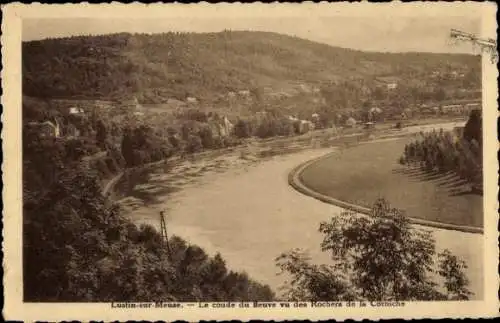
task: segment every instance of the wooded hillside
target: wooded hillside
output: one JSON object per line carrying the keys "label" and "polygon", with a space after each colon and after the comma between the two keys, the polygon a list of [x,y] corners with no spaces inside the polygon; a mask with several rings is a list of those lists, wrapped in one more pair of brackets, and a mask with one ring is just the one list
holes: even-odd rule
{"label": "wooded hillside", "polygon": [[281,90],[295,83],[318,86],[342,82],[355,78],[370,82],[374,81],[375,77],[396,76],[402,83],[427,84],[432,73],[440,75],[444,78],[452,71],[466,76],[460,86],[471,89],[480,88],[480,57],[471,55],[412,53],[393,54],[389,53],[370,53],[335,47],[298,38],[269,32],[224,31],[226,32],[198,34],[194,33],[132,34],[125,33],[101,36],[84,36],[28,42],[23,43],[23,91],[25,95],[49,98],[86,98],[119,99],[135,96],[142,103],[159,103],[171,98],[184,99],[188,96],[193,96],[209,102],[230,91],[249,90],[265,87]]}

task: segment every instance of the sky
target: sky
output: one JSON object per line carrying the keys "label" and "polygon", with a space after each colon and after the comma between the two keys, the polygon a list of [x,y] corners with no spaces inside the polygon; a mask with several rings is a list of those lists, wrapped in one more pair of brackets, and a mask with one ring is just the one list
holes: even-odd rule
{"label": "sky", "polygon": [[468,14],[455,15],[452,10],[448,14],[430,15],[365,15],[307,15],[275,16],[265,15],[260,16],[200,15],[158,18],[154,16],[147,18],[134,18],[104,17],[90,18],[86,17],[62,18],[35,18],[23,19],[22,41],[36,40],[51,37],[59,37],[88,34],[95,35],[122,32],[158,33],[172,31],[209,32],[217,32],[225,29],[267,31],[291,35],[335,46],[369,51],[392,52],[406,52],[410,51],[452,53],[472,53],[472,46],[466,42],[452,45],[449,35],[451,29],[458,29],[465,32],[477,34],[481,31],[481,20],[477,14]]}

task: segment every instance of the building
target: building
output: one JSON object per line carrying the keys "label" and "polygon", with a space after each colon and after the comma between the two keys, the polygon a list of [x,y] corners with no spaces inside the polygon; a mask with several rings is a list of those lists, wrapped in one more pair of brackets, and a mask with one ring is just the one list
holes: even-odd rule
{"label": "building", "polygon": [[367,129],[371,129],[375,128],[375,123],[373,122],[367,122],[364,124],[364,128]]}
{"label": "building", "polygon": [[194,104],[198,102],[197,98],[193,97],[187,97],[186,100],[187,103],[191,103]]}
{"label": "building", "polygon": [[482,108],[480,103],[469,103],[464,106],[464,113],[468,115],[473,110],[481,110],[481,108]]}
{"label": "building", "polygon": [[79,116],[80,115],[84,115],[85,112],[83,108],[77,107],[70,107],[68,111],[70,115],[75,115]]}
{"label": "building", "polygon": [[239,92],[238,90],[238,95],[245,97],[251,96],[250,95],[250,91],[248,90],[240,90]]}
{"label": "building", "polygon": [[299,120],[298,123],[298,129],[297,129],[300,134],[302,134],[306,133],[315,129],[315,126],[313,122],[306,120]]}
{"label": "building", "polygon": [[346,127],[351,128],[355,127],[357,123],[357,121],[352,117],[350,117],[346,120],[345,125]]}
{"label": "building", "polygon": [[133,99],[127,100],[122,101],[120,105],[121,105],[122,108],[129,111],[131,110],[133,111],[141,108],[141,106],[138,101],[137,98],[134,97]]}
{"label": "building", "polygon": [[74,125],[70,123],[66,128],[65,133],[65,137],[70,138],[76,138],[80,136],[80,130]]}
{"label": "building", "polygon": [[166,103],[165,103],[167,110],[175,111],[180,110],[186,107],[186,103],[180,100],[179,100],[172,98],[168,98],[170,99],[167,99]]}
{"label": "building", "polygon": [[38,133],[40,137],[48,138],[51,137],[55,138],[59,138],[61,135],[60,127],[58,122],[57,119],[54,119],[54,122],[49,121],[41,122],[30,122],[26,125]]}
{"label": "building", "polygon": [[379,83],[383,85],[389,90],[393,90],[397,88],[398,86],[398,82],[399,80],[395,77],[389,76],[385,76],[387,77],[377,77],[376,80]]}
{"label": "building", "polygon": [[463,113],[464,110],[462,105],[456,104],[454,105],[446,105],[441,107],[442,112],[446,114],[459,114]]}

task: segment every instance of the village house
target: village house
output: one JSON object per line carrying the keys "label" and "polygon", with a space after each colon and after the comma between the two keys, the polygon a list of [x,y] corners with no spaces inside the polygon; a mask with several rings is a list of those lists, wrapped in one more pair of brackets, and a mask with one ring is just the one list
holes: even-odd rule
{"label": "village house", "polygon": [[74,125],[70,123],[66,128],[65,133],[65,137],[70,138],[75,138],[79,137],[81,133],[79,129]]}
{"label": "village house", "polygon": [[364,125],[364,129],[371,129],[375,128],[375,123],[373,122],[366,122]]}
{"label": "village house", "polygon": [[81,116],[85,114],[85,110],[82,108],[73,106],[75,107],[69,107],[68,111],[70,115]]}
{"label": "village house", "polygon": [[240,90],[239,92],[238,90],[238,95],[245,97],[249,97],[250,95],[250,91],[248,90]]}
{"label": "village house", "polygon": [[165,104],[167,109],[173,111],[179,111],[186,107],[186,103],[180,100],[179,100],[171,98],[168,98]]}
{"label": "village house", "polygon": [[54,122],[49,121],[41,122],[30,122],[26,125],[30,128],[38,132],[39,136],[42,137],[46,138],[48,137],[59,138],[61,135],[60,127],[58,122],[57,119],[54,119]]}
{"label": "village house", "polygon": [[432,78],[436,78],[440,76],[442,74],[438,71],[433,71],[431,75]]}
{"label": "village house", "polygon": [[315,126],[313,122],[306,120],[300,120],[299,131],[301,134],[306,133],[310,131],[314,130]]}
{"label": "village house", "polygon": [[354,128],[356,126],[357,122],[353,117],[350,117],[346,120],[345,125],[346,127],[350,128]]}
{"label": "village house", "polygon": [[454,104],[456,105],[448,105],[442,106],[441,111],[445,114],[459,114],[463,113],[463,106],[458,104]]}
{"label": "village house", "polygon": [[312,91],[312,87],[306,84],[299,84],[299,88],[301,92],[311,93]]}
{"label": "village house", "polygon": [[384,77],[377,77],[376,80],[377,81],[382,84],[389,90],[393,90],[397,88],[398,86],[398,79],[394,77],[388,76]]}
{"label": "village house", "polygon": [[469,114],[472,110],[481,109],[481,104],[479,103],[469,103],[464,106],[464,113]]}
{"label": "village house", "polygon": [[128,111],[134,111],[141,108],[141,106],[138,101],[136,97],[132,98],[134,99],[126,100],[122,101],[120,105],[121,105],[122,108]]}
{"label": "village house", "polygon": [[266,118],[268,114],[266,111],[257,111],[255,115],[257,120],[261,120]]}
{"label": "village house", "polygon": [[194,104],[198,102],[197,98],[193,97],[187,97],[186,100],[187,104],[188,103]]}

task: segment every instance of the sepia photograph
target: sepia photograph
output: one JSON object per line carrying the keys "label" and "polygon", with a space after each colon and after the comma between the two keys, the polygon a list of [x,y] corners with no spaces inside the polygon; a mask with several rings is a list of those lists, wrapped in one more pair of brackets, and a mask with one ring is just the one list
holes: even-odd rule
{"label": "sepia photograph", "polygon": [[[16,110],[9,121],[12,136],[3,129],[4,156],[20,157],[9,164],[17,169],[10,191],[19,191],[8,217],[17,217],[14,230],[19,268],[15,295],[24,306],[96,303],[128,317],[147,311],[169,317],[168,310],[234,310],[225,318],[242,319],[237,310],[253,309],[261,314],[292,310],[322,311],[332,318],[349,307],[358,307],[357,318],[373,318],[386,307],[399,314],[414,303],[422,305],[414,317],[451,317],[439,305],[489,316],[498,315],[497,236],[497,195],[496,78],[486,90],[487,68],[496,73],[496,25],[485,27],[486,11],[494,18],[495,6],[435,3],[417,7],[367,4],[363,6],[310,5],[303,7],[283,4],[250,6],[239,5],[164,5],[164,17],[145,6],[123,5],[87,5],[76,15],[75,6],[24,5],[8,8],[28,13],[19,20],[17,72],[8,76],[19,89],[11,107],[3,97],[5,125],[7,110]],[[4,271],[11,262],[4,260]]]}

